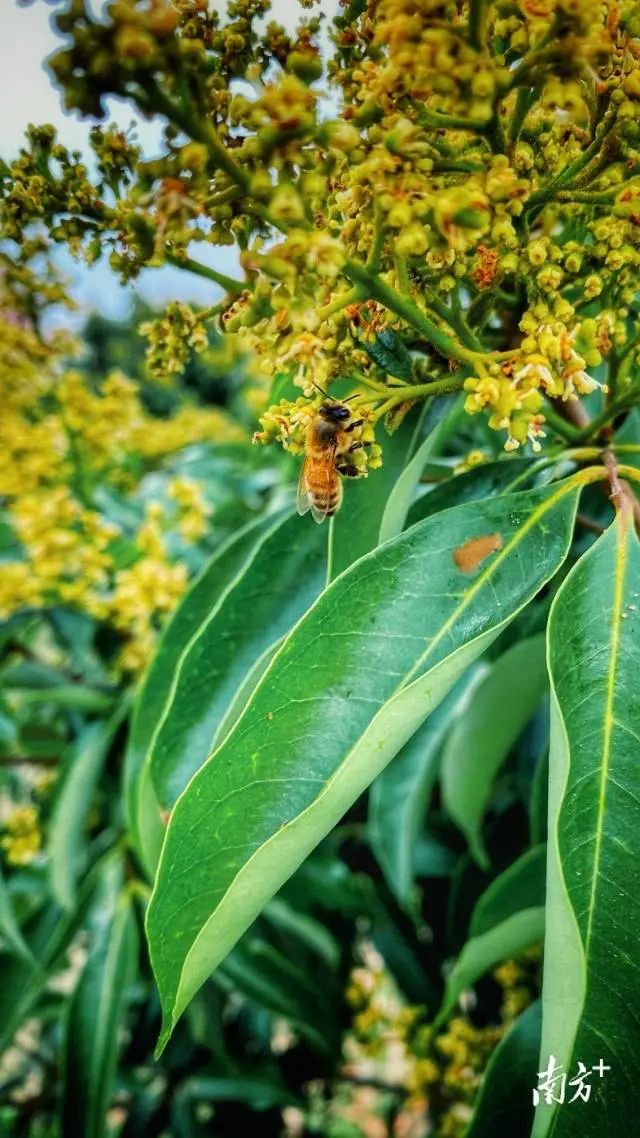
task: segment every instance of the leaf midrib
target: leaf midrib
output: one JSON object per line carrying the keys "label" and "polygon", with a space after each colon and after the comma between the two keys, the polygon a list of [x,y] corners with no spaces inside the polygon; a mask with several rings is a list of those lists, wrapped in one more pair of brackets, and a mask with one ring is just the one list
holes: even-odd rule
{"label": "leaf midrib", "polygon": [[585,958],[588,962],[596,903],[597,888],[600,875],[600,866],[611,755],[613,730],[615,723],[614,708],[620,649],[620,638],[628,556],[629,520],[626,510],[618,515],[613,600],[613,614],[610,644],[610,652],[604,713],[604,722],[602,756],[600,775],[592,876],[587,925],[585,936]]}
{"label": "leaf midrib", "polygon": [[517,530],[510,541],[505,544],[502,549],[492,556],[486,569],[483,570],[463,595],[463,599],[430,642],[424,653],[399,685],[398,691],[408,684],[417,675],[429,658],[434,649],[455,624],[460,616],[506,558],[512,556],[513,552],[539,520],[565,495],[576,490],[576,483],[568,479],[556,493],[547,498],[531,513],[529,517]]}

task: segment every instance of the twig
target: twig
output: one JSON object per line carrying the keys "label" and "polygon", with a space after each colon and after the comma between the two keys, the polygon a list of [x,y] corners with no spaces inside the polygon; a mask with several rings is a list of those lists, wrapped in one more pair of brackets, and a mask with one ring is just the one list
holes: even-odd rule
{"label": "twig", "polygon": [[585,529],[599,536],[601,536],[605,531],[605,527],[602,526],[593,519],[584,514],[585,513],[578,512],[576,516],[576,521]]}
{"label": "twig", "polygon": [[25,765],[32,765],[53,766],[57,764],[61,761],[59,756],[49,755],[45,756],[13,755],[0,755],[0,765],[12,766]]}
{"label": "twig", "polygon": [[345,1082],[351,1085],[365,1087],[371,1087],[379,1090],[383,1092],[403,1096],[407,1096],[408,1092],[407,1088],[401,1084],[388,1082],[374,1076],[362,1076],[342,1071],[336,1077],[335,1082]]}
{"label": "twig", "polygon": [[607,447],[603,452],[603,461],[606,468],[610,487],[611,489],[610,498],[617,512],[623,507],[625,496],[624,486],[618,475],[618,465],[614,453]]}
{"label": "twig", "polygon": [[631,511],[636,531],[640,536],[640,503],[629,482],[620,477],[620,471],[616,457],[610,448],[606,448],[603,452],[603,459],[607,472],[611,489],[610,497],[618,514],[627,510]]}

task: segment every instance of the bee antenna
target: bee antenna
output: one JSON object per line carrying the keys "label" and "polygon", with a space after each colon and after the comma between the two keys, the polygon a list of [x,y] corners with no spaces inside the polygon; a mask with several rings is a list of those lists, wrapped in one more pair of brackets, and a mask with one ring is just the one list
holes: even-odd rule
{"label": "bee antenna", "polygon": [[313,382],[313,386],[315,386],[325,398],[329,399],[331,398],[327,392],[314,381],[311,382]]}
{"label": "bee antenna", "polygon": [[355,393],[348,397],[342,400],[343,403],[349,402],[359,396],[359,392],[355,392]]}

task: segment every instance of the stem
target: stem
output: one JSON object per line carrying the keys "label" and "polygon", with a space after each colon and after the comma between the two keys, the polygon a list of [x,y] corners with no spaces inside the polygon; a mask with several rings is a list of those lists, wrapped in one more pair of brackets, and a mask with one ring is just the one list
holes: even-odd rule
{"label": "stem", "polygon": [[471,120],[458,116],[433,111],[422,106],[419,110],[419,120],[420,125],[437,128],[461,129],[485,135],[490,127],[492,119],[478,120]]}
{"label": "stem", "polygon": [[560,416],[550,405],[545,406],[543,414],[546,422],[553,427],[554,431],[569,442],[579,441],[581,432]]}
{"label": "stem", "polygon": [[377,196],[374,200],[374,238],[370,252],[366,262],[367,268],[374,273],[378,273],[380,269],[380,264],[382,248],[384,240],[384,232],[383,217]]}
{"label": "stem", "polygon": [[62,422],[68,439],[70,453],[74,468],[74,474],[72,478],[72,483],[78,497],[84,506],[90,509],[93,508],[93,487],[91,477],[87,469],[78,440],[78,433],[70,427],[60,406]]}
{"label": "stem", "polygon": [[180,257],[166,252],[165,257],[166,262],[178,268],[184,269],[217,284],[233,295],[238,295],[251,287],[250,283],[243,281],[239,281],[219,272],[213,268],[196,261],[189,257]]}
{"label": "stem", "polygon": [[588,425],[574,436],[574,441],[578,443],[583,442],[587,442],[598,435],[599,432],[612,421],[615,416],[629,407],[632,401],[628,392],[625,397],[616,402],[614,401],[591,420]]}
{"label": "stem", "polygon": [[566,190],[557,192],[556,199],[560,202],[579,203],[597,205],[610,205],[614,203],[617,191],[576,191]]}
{"label": "stem", "polygon": [[360,373],[354,373],[349,377],[354,384],[366,387],[380,395],[387,395],[389,388],[385,385],[374,380],[370,377]]}
{"label": "stem", "polygon": [[603,460],[607,473],[611,489],[611,497],[617,513],[621,510],[625,496],[624,488],[619,478],[617,461],[614,455],[608,447],[603,453]]}
{"label": "stem", "polygon": [[406,258],[396,255],[394,258],[394,265],[397,282],[402,293],[406,295],[410,295],[410,283]]}
{"label": "stem", "polygon": [[518,487],[543,470],[558,463],[568,456],[570,452],[566,450],[561,449],[554,453],[552,452],[535,462],[531,467],[523,471],[512,480],[506,487],[506,492],[511,493]]}
{"label": "stem", "polygon": [[518,138],[527,115],[532,106],[535,101],[537,92],[526,87],[520,87],[517,93],[514,111],[509,128],[509,140],[514,143]]}
{"label": "stem", "polygon": [[433,381],[429,383],[409,386],[401,389],[391,395],[387,401],[392,406],[401,403],[458,391],[463,387],[464,379],[452,377],[446,379]]}
{"label": "stem", "polygon": [[640,469],[624,464],[618,464],[618,474],[624,478],[633,481],[640,482]]}
{"label": "stem", "polygon": [[525,205],[524,214],[547,203],[555,194],[556,190],[563,188],[573,178],[588,166],[592,159],[600,154],[600,147],[603,139],[614,125],[616,112],[613,106],[605,114],[596,131],[594,139],[581,156],[570,163],[554,178],[547,184],[531,195]]}
{"label": "stem", "polygon": [[640,473],[635,468],[624,465],[618,465],[616,457],[612,450],[608,446],[603,452],[603,459],[607,472],[611,489],[610,497],[618,514],[631,513],[637,531],[640,532],[640,503],[628,482],[620,477],[621,473],[632,471],[634,479],[640,478]]}
{"label": "stem", "polygon": [[223,190],[214,192],[210,197],[206,199],[205,204],[210,208],[216,208],[223,205],[228,204],[237,199],[240,195],[240,190],[238,186],[234,184]]}
{"label": "stem", "polygon": [[171,122],[176,125],[189,137],[206,145],[219,168],[223,170],[240,189],[246,193],[250,185],[250,175],[234,161],[224,145],[212,123],[205,119],[194,118],[178,103],[174,103],[154,80],[150,79],[143,84],[144,96],[139,101],[164,115]]}
{"label": "stem", "polygon": [[605,532],[605,528],[595,521],[583,513],[579,512],[576,515],[576,521],[586,530],[600,536]]}
{"label": "stem", "polygon": [[466,346],[475,352],[482,352],[482,345],[467,323],[462,311],[455,313],[436,294],[429,290],[428,295],[430,305],[438,316],[452,327]]}
{"label": "stem", "polygon": [[371,274],[365,266],[353,261],[347,260],[344,266],[345,273],[350,280],[365,287],[372,298],[377,300],[420,332],[445,359],[461,359],[475,364],[478,353],[467,349],[447,333],[440,329],[417,305],[411,298],[402,296],[377,276]]}
{"label": "stem", "polygon": [[316,315],[322,320],[352,304],[358,303],[363,298],[362,289],[358,286],[354,287],[325,305],[317,309]]}
{"label": "stem", "polygon": [[0,764],[9,766],[28,765],[54,766],[61,762],[61,757],[52,755],[40,755],[36,756],[20,755],[2,755],[0,758]]}
{"label": "stem", "polygon": [[484,44],[485,32],[485,27],[486,5],[485,0],[470,0],[469,7],[469,40],[472,46],[481,51]]}

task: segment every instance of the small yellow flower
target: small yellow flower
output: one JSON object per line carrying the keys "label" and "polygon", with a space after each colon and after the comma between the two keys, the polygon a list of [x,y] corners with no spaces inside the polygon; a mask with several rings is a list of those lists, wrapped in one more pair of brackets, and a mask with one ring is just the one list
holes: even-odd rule
{"label": "small yellow flower", "polygon": [[39,854],[42,843],[42,834],[40,828],[38,810],[33,806],[16,807],[5,819],[4,824],[5,835],[0,840],[0,845],[4,849],[7,863],[18,866],[30,864]]}

